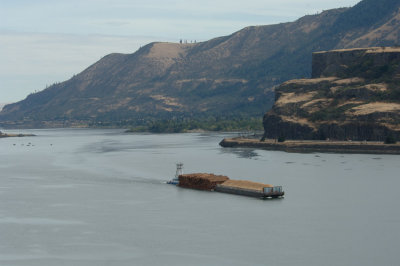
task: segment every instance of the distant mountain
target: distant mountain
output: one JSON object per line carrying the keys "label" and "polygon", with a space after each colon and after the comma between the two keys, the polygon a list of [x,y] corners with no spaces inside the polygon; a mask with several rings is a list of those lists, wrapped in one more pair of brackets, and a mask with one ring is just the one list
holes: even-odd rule
{"label": "distant mountain", "polygon": [[14,127],[86,126],[107,125],[121,126],[141,124],[148,120],[214,117],[218,119],[261,117],[264,112],[270,109],[274,101],[274,90],[275,86],[289,79],[311,76],[311,64],[310,53],[317,51],[344,48],[379,46],[393,46],[400,43],[400,0],[365,0],[351,8],[342,8],[325,11],[316,15],[305,16],[294,22],[265,26],[247,27],[231,35],[193,44],[165,43],[152,43],[131,54],[110,54],[69,80],[52,86],[38,93],[29,95],[25,100],[5,106],[0,113],[0,125]]}
{"label": "distant mountain", "polygon": [[400,139],[400,47],[379,47],[363,49],[346,49],[313,53],[313,78],[287,81],[276,89],[276,101],[273,107],[264,117],[265,138],[311,139],[360,140],[374,140],[383,141],[389,138]]}
{"label": "distant mountain", "polygon": [[4,106],[8,104],[5,103],[0,103],[0,112]]}

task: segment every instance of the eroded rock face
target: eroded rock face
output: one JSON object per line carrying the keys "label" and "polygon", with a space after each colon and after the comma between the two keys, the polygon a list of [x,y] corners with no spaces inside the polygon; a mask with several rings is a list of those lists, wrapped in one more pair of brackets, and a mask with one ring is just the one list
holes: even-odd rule
{"label": "eroded rock face", "polygon": [[400,139],[400,48],[386,48],[350,49],[313,53],[313,79],[292,80],[284,83],[276,90],[276,101],[272,109],[264,117],[265,138],[274,138],[283,137],[291,139],[383,140],[390,135]]}
{"label": "eroded rock face", "polygon": [[[312,56],[312,78],[329,77],[335,76],[343,78],[362,77],[369,79],[373,76],[378,77],[385,72],[391,67],[398,66],[400,59],[400,48],[396,47],[377,47],[373,48],[347,49],[336,50],[328,52],[315,52]],[[397,71],[394,68],[393,71]]]}

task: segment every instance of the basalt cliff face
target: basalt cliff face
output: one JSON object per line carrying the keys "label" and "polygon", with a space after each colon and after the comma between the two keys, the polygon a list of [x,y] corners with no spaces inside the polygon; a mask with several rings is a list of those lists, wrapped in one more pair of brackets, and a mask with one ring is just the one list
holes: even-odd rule
{"label": "basalt cliff face", "polygon": [[193,44],[168,43],[152,43],[143,47],[133,54],[109,54],[69,80],[53,85],[42,91],[28,96],[25,100],[5,106],[0,113],[0,127],[55,127],[111,125],[116,126],[136,125],[152,119],[160,119],[212,117],[218,118],[259,117],[272,107],[274,100],[274,90],[276,85],[291,79],[311,76],[311,53],[316,51],[356,47],[388,46],[400,43],[400,0],[364,0],[351,8],[342,8],[325,11],[319,14],[305,16],[293,22],[273,25],[248,27],[236,32],[231,35]]}
{"label": "basalt cliff face", "polygon": [[400,47],[379,47],[377,48],[336,50],[325,52],[315,52],[312,57],[312,78],[287,81],[276,90],[276,101],[272,109],[266,113],[263,120],[266,138],[311,139],[364,140],[384,140],[389,136],[400,138]]}

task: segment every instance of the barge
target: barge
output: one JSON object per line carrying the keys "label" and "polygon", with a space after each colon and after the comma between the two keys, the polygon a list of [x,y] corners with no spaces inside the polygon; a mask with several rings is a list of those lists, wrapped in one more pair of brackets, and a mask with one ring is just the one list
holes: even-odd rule
{"label": "barge", "polygon": [[245,196],[261,198],[280,198],[284,196],[284,192],[281,186],[276,186],[248,181],[242,180],[229,180],[225,182],[216,186],[214,190],[218,192],[226,193]]}
{"label": "barge", "polygon": [[169,184],[173,184],[183,188],[187,188],[200,190],[211,191],[258,198],[264,199],[271,198],[282,198],[285,194],[281,186],[276,186],[244,180],[233,180],[226,176],[204,173],[198,173],[182,174],[183,164],[181,163],[177,163],[177,172],[174,179],[167,182]]}

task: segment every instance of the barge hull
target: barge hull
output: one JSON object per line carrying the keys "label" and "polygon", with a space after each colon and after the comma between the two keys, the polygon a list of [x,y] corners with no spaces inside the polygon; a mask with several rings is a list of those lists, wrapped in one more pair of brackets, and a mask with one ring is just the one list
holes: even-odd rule
{"label": "barge hull", "polygon": [[268,198],[280,198],[284,196],[284,192],[275,192],[265,193],[261,191],[256,190],[252,190],[239,188],[217,185],[214,190],[217,192],[232,194],[237,195],[252,197],[265,199]]}

